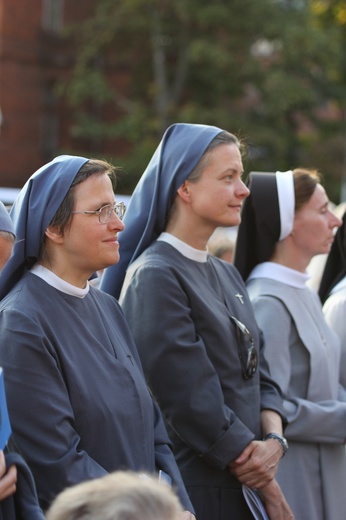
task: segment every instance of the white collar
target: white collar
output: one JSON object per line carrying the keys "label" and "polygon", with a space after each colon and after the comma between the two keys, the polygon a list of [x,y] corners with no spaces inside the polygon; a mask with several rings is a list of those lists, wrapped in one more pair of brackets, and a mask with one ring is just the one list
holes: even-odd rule
{"label": "white collar", "polygon": [[165,242],[169,244],[181,253],[185,257],[197,262],[204,263],[207,261],[208,254],[208,250],[202,251],[194,248],[177,238],[171,234],[166,232],[160,234],[157,240]]}
{"label": "white collar", "polygon": [[30,272],[44,280],[47,283],[60,291],[75,297],[84,298],[88,294],[89,290],[89,283],[88,281],[86,287],[82,289],[71,284],[62,279],[56,275],[51,271],[43,266],[39,264],[35,264]]}
{"label": "white collar", "polygon": [[268,278],[273,280],[278,281],[296,288],[302,289],[307,287],[306,283],[310,277],[309,274],[303,273],[279,264],[272,262],[263,262],[255,267],[250,274],[247,281],[251,279],[262,278]]}

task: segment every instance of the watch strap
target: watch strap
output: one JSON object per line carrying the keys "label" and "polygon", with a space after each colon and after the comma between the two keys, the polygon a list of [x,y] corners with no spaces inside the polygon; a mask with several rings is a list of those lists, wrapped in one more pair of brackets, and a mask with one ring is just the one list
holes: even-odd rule
{"label": "watch strap", "polygon": [[283,452],[282,458],[283,457],[284,457],[288,450],[288,443],[286,439],[282,436],[278,434],[274,433],[269,433],[262,439],[265,441],[271,438],[276,439],[280,444],[282,448]]}

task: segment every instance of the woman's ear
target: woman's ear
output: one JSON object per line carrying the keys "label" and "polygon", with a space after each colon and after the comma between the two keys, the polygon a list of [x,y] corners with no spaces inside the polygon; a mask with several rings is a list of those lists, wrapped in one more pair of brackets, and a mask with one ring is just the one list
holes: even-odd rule
{"label": "woman's ear", "polygon": [[58,226],[48,226],[48,227],[45,232],[46,237],[52,241],[53,242],[59,244],[63,242],[63,234],[60,227]]}
{"label": "woman's ear", "polygon": [[184,182],[179,188],[177,191],[178,195],[186,202],[189,202],[190,198],[190,193],[188,181],[184,181]]}

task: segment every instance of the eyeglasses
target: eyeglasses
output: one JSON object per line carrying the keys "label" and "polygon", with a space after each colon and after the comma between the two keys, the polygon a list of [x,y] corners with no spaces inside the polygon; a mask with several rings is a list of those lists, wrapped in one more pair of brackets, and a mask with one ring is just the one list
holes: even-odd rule
{"label": "eyeglasses", "polygon": [[230,317],[236,325],[238,344],[238,354],[241,362],[243,378],[247,380],[252,378],[257,370],[258,364],[258,357],[253,338],[250,331],[243,323],[233,316]]}
{"label": "eyeglasses", "polygon": [[124,216],[126,211],[126,205],[122,202],[113,204],[108,204],[104,206],[97,210],[72,211],[72,214],[98,214],[99,222],[102,224],[108,223],[112,216],[114,212],[118,218],[122,220]]}

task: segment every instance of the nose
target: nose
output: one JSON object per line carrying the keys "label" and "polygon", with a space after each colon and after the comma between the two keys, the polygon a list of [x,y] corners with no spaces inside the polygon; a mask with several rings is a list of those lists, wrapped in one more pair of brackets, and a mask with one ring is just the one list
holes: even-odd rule
{"label": "nose", "polygon": [[111,217],[108,223],[108,226],[113,230],[115,229],[120,232],[121,230],[122,232],[125,228],[125,225],[121,219],[117,216],[115,212],[113,212]]}
{"label": "nose", "polygon": [[336,216],[333,212],[330,211],[330,217],[331,215],[330,222],[330,227],[332,228],[336,227],[339,228],[342,224],[342,220]]}
{"label": "nose", "polygon": [[239,181],[236,190],[236,194],[239,198],[243,199],[249,196],[250,192],[250,191],[241,178]]}

